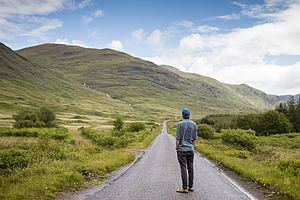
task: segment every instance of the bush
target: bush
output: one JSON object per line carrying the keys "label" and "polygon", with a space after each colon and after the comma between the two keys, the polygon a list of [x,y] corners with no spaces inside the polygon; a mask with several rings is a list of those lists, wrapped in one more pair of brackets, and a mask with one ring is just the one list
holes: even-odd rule
{"label": "bush", "polygon": [[117,129],[119,131],[123,128],[124,124],[123,117],[119,115],[117,115],[113,123],[115,129]]}
{"label": "bush", "polygon": [[252,151],[256,149],[258,143],[255,135],[255,131],[248,129],[250,130],[232,129],[222,129],[221,131],[222,135],[221,136],[221,140],[226,144],[232,145],[238,149],[243,150],[247,150]]}
{"label": "bush", "polygon": [[98,145],[104,147],[113,148],[117,148],[126,147],[129,143],[137,141],[142,141],[147,135],[151,133],[150,131],[145,131],[147,130],[136,132],[126,132],[125,128],[119,131],[115,130],[111,132],[106,132],[94,130],[90,128],[86,128],[82,129],[82,134],[91,139]]}
{"label": "bush", "polygon": [[215,130],[213,128],[206,124],[199,124],[197,127],[197,134],[198,136],[203,138],[204,139],[214,139],[214,134]]}
{"label": "bush", "polygon": [[145,123],[141,122],[136,122],[131,124],[130,123],[129,130],[132,132],[138,132],[142,130],[145,130]]}
{"label": "bush", "polygon": [[71,143],[75,143],[76,141],[73,137],[71,133],[69,133],[67,128],[63,127],[57,128],[26,128],[18,129],[14,128],[0,127],[0,136],[19,137],[33,137],[48,138],[52,138],[58,140],[63,140]]}
{"label": "bush", "polygon": [[0,169],[11,169],[11,170],[15,168],[22,168],[26,167],[29,163],[29,158],[28,151],[15,148],[12,148],[12,149],[0,151],[0,159],[1,163],[0,165]]}
{"label": "bush", "polygon": [[300,160],[289,159],[287,160],[283,160],[279,161],[278,165],[278,169],[283,172],[285,172],[292,175],[296,176],[300,175]]}
{"label": "bush", "polygon": [[50,108],[46,107],[42,107],[39,109],[26,109],[22,110],[16,114],[15,113],[12,117],[16,122],[12,126],[19,129],[29,127],[36,127],[40,128],[41,127],[57,127],[57,125],[55,122],[56,117],[54,113]]}
{"label": "bush", "polygon": [[248,152],[246,151],[238,150],[234,150],[234,151],[229,153],[230,156],[238,157],[239,158],[246,159],[250,156],[248,156]]}

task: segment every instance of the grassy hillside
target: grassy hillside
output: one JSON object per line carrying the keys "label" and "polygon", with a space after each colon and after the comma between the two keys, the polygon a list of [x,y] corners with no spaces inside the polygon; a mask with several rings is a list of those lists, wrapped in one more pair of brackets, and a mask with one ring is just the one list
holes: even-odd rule
{"label": "grassy hillside", "polygon": [[168,66],[158,66],[151,62],[145,61],[120,52],[107,49],[102,50],[55,44],[45,44],[16,51],[21,55],[27,58],[33,62],[59,73],[75,81],[79,84],[85,84],[95,91],[100,91],[109,94],[112,98],[121,100],[132,104],[133,107],[150,117],[154,118],[169,117],[180,117],[180,110],[185,107],[189,107],[192,111],[194,118],[198,118],[211,113],[236,113],[256,112],[263,111],[274,108],[276,104],[280,101],[279,97],[266,94],[260,91],[245,85],[229,85],[221,83],[214,79],[195,74],[185,73]]}
{"label": "grassy hillside", "polygon": [[58,115],[60,124],[67,124],[71,126],[79,127],[83,125],[90,126],[110,125],[112,120],[116,114],[120,114],[124,115],[126,120],[133,120],[148,119],[144,113],[134,109],[125,103],[117,100],[111,99],[105,94],[84,86],[80,83],[71,77],[69,78],[61,73],[49,68],[44,65],[39,65],[32,62],[16,53],[4,45],[0,43],[0,120],[0,126],[11,126],[13,122],[12,118],[12,114],[25,107],[37,107],[45,105],[53,108]]}

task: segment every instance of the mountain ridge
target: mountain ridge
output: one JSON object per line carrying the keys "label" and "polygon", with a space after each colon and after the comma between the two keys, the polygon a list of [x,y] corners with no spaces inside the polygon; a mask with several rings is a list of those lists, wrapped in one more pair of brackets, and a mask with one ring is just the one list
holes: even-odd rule
{"label": "mountain ridge", "polygon": [[[251,111],[253,108],[255,112],[274,108],[275,104],[282,100],[274,95],[268,95],[260,91],[245,85],[228,85],[211,78],[196,74],[190,74],[162,66],[155,65],[154,63],[137,58],[125,53],[107,49],[98,50],[79,47],[55,44],[44,44],[16,51],[20,54],[36,63],[47,65],[47,67],[73,78],[80,82],[85,82],[92,88],[107,93],[114,98],[136,103],[138,102],[131,98],[138,97],[147,98],[152,96],[157,96],[161,99],[171,100],[173,98],[164,98],[167,95],[177,98],[176,101],[184,96],[193,98],[192,103],[207,108],[200,111],[218,112],[222,106],[227,108],[225,112],[231,112],[230,101],[234,101],[235,113],[239,113],[239,109]],[[165,95],[157,95],[164,91]]]}
{"label": "mountain ridge", "polygon": [[[49,43],[26,48],[8,53],[0,53],[12,58],[16,54],[26,61],[15,60],[17,63],[27,61],[37,68],[35,74],[42,70],[41,75],[46,76],[39,80],[46,82],[49,86],[53,82],[60,83],[58,95],[62,93],[75,98],[69,88],[72,88],[73,93],[77,89],[79,94],[83,90],[88,93],[92,92],[103,95],[107,94],[113,99],[130,103],[135,111],[126,112],[128,117],[130,112],[139,117],[147,117],[156,119],[172,117],[180,117],[180,110],[184,107],[189,107],[196,118],[202,117],[208,114],[220,113],[227,114],[241,114],[249,112],[260,112],[275,108],[283,99],[275,95],[270,95],[244,84],[240,85],[231,85],[222,83],[212,78],[190,73],[183,72],[173,67],[164,65],[159,66],[151,62],[134,57],[126,53],[108,49],[93,49]],[[16,63],[5,64],[4,59],[0,60],[1,67],[15,65]],[[32,87],[30,81],[28,80],[22,84]],[[61,79],[65,79],[65,83],[61,83]],[[102,106],[105,106],[105,101],[102,101]],[[50,77],[51,81],[45,81]],[[2,78],[6,75],[0,74]],[[34,75],[35,79],[39,75]],[[122,114],[122,109],[118,111]],[[27,66],[29,69],[33,66]]]}
{"label": "mountain ridge", "polygon": [[[88,115],[90,118],[110,120],[117,114],[121,114],[132,120],[137,120],[137,118],[145,118],[144,114],[133,109],[128,105],[126,103],[111,99],[108,98],[106,94],[86,87],[82,84],[76,82],[70,78],[45,66],[34,63],[25,57],[20,55],[1,43],[0,44],[0,86],[0,126],[11,126],[13,122],[11,115],[17,112],[24,108],[32,108],[44,106],[48,106],[55,110],[58,114],[59,118],[70,119],[74,119],[71,117],[78,115]],[[134,116],[130,114],[134,112]]]}

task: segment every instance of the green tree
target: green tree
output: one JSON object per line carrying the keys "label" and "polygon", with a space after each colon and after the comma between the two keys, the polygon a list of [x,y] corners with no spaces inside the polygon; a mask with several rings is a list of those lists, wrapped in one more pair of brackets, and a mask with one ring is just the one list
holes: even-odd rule
{"label": "green tree", "polygon": [[300,96],[296,105],[296,122],[294,126],[296,132],[300,132]]}
{"label": "green tree", "polygon": [[292,127],[292,125],[283,113],[279,113],[279,112],[275,110],[271,110],[263,114],[262,124],[264,128],[264,133],[274,134],[279,133],[287,133],[291,131]]}
{"label": "green tree", "polygon": [[43,124],[44,122],[44,127],[55,127],[57,126],[55,122],[56,118],[56,116],[53,111],[48,107],[45,106],[41,107],[37,113],[38,118]]}
{"label": "green tree", "polygon": [[287,115],[288,111],[288,107],[287,107],[286,103],[280,103],[279,106],[276,106],[275,110],[279,112],[280,113],[284,113],[282,114]]}
{"label": "green tree", "polygon": [[215,129],[215,131],[219,132],[221,129],[232,128],[235,126],[235,120],[237,116],[236,115],[222,114],[210,114],[212,115],[208,115],[203,118],[194,121],[197,125],[202,124],[206,124],[211,126],[211,127]]}
{"label": "green tree", "polygon": [[292,128],[293,132],[297,131],[298,124],[297,124],[299,120],[299,114],[297,112],[296,107],[296,103],[293,96],[290,96],[290,98],[288,102],[287,103],[288,108],[287,117],[291,124],[292,124]]}
{"label": "green tree", "polygon": [[261,123],[263,115],[264,114],[258,113],[260,114],[247,113],[249,114],[239,115],[236,119],[236,128],[237,128],[241,129],[246,130],[250,129],[256,131],[254,132],[258,133],[262,132],[262,127]]}
{"label": "green tree", "polygon": [[114,128],[118,130],[119,131],[123,128],[124,124],[124,121],[122,116],[121,115],[117,115],[115,118],[114,123],[113,121]]}
{"label": "green tree", "polygon": [[214,134],[215,130],[213,128],[206,124],[199,124],[197,127],[197,135],[202,138],[205,139],[214,139]]}

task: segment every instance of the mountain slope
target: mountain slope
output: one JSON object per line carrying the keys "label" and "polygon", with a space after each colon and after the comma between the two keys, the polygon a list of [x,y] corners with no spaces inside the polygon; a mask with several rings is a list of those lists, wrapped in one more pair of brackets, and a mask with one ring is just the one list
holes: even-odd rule
{"label": "mountain slope", "polygon": [[110,120],[117,114],[127,115],[127,119],[135,120],[148,117],[144,114],[134,109],[125,103],[110,98],[105,94],[84,86],[71,78],[67,77],[61,73],[57,72],[42,65],[35,64],[12,50],[1,43],[0,44],[0,115],[0,126],[6,125],[5,119],[10,121],[6,124],[11,125],[12,121],[8,119],[14,113],[25,107],[37,107],[45,105],[51,107],[63,117],[72,119],[73,116],[79,115],[88,115],[94,118],[102,119],[105,121]]}
{"label": "mountain slope", "polygon": [[212,113],[232,113],[232,114],[263,111],[274,108],[281,100],[278,96],[268,95],[260,91],[245,85],[239,85],[239,86],[224,84],[214,79],[195,74],[184,73],[174,68],[167,66],[158,66],[151,62],[145,61],[120,52],[107,49],[102,50],[55,44],[45,44],[16,51],[21,55],[35,63],[48,68],[76,81],[77,83],[84,84],[95,90],[107,93],[113,98],[122,100],[131,103],[133,107],[142,112],[153,117],[168,116],[180,116],[180,110],[185,107],[189,107],[197,118]]}

